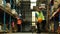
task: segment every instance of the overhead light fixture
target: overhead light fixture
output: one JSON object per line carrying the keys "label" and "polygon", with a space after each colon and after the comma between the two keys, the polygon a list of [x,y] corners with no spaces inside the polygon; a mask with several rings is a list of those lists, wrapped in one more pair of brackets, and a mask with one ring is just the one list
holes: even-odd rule
{"label": "overhead light fixture", "polygon": [[30,2],[36,2],[38,0],[30,0]]}

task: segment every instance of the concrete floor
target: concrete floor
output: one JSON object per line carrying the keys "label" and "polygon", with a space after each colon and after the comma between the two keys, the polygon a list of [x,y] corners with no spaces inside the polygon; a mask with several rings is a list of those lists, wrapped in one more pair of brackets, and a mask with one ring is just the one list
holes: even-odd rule
{"label": "concrete floor", "polygon": [[[7,34],[38,34],[36,33],[4,33]],[[37,33],[40,34],[58,34],[56,33]],[[3,34],[2,32],[1,34]]]}

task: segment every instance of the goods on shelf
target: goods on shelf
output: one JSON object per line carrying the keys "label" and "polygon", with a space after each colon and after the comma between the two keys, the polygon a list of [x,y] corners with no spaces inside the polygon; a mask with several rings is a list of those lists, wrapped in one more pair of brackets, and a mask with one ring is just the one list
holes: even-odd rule
{"label": "goods on shelf", "polygon": [[11,12],[13,13],[11,14],[16,14],[16,10],[14,9],[13,8]]}
{"label": "goods on shelf", "polygon": [[11,7],[10,3],[6,3],[6,7],[11,8]]}
{"label": "goods on shelf", "polygon": [[11,8],[11,7],[10,3],[6,3],[6,8],[5,6],[6,10],[10,10]]}
{"label": "goods on shelf", "polygon": [[3,0],[0,0],[0,6],[4,5],[3,4]]}

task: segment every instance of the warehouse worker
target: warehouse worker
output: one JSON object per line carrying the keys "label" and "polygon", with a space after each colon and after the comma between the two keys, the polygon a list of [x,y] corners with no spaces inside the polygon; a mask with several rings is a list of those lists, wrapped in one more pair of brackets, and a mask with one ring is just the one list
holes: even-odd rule
{"label": "warehouse worker", "polygon": [[40,33],[42,29],[42,24],[43,26],[42,22],[43,23],[45,19],[41,10],[43,9],[40,7],[35,9],[37,10],[37,11],[35,15],[36,15],[37,25],[37,29],[39,34]]}
{"label": "warehouse worker", "polygon": [[21,32],[21,28],[22,20],[21,19],[17,19],[17,22],[18,32]]}
{"label": "warehouse worker", "polygon": [[50,18],[51,20],[53,16],[54,20],[54,31],[57,32],[58,27],[59,23],[58,23],[60,19],[59,20],[60,8],[60,4],[59,4],[57,9],[52,15]]}

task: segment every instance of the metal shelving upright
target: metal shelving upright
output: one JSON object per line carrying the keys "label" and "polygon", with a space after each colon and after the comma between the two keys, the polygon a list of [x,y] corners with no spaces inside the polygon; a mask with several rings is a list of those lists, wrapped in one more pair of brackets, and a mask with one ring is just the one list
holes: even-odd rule
{"label": "metal shelving upright", "polygon": [[[1,12],[2,12],[0,17],[2,17],[2,20],[3,24],[2,22],[3,26],[3,32],[6,32],[6,27],[7,29],[6,22],[7,20],[8,22],[8,26],[9,24],[8,29],[9,27],[8,31],[11,31],[11,26],[12,18],[14,20],[18,18],[19,18],[18,13],[17,15],[13,14],[12,15],[11,9],[9,10],[6,9],[6,0],[3,0],[3,6],[0,6],[0,8]],[[9,0],[11,5],[12,5],[12,0]],[[15,10],[15,5],[11,8],[14,8]],[[8,15],[9,18],[7,18]]]}
{"label": "metal shelving upright", "polygon": [[[4,31],[6,31],[6,23],[5,25],[6,21],[6,16],[5,18],[6,13],[4,11],[4,21],[3,19],[4,23]],[[7,1],[3,0],[4,4],[3,4],[5,8],[6,3],[6,2]]]}

